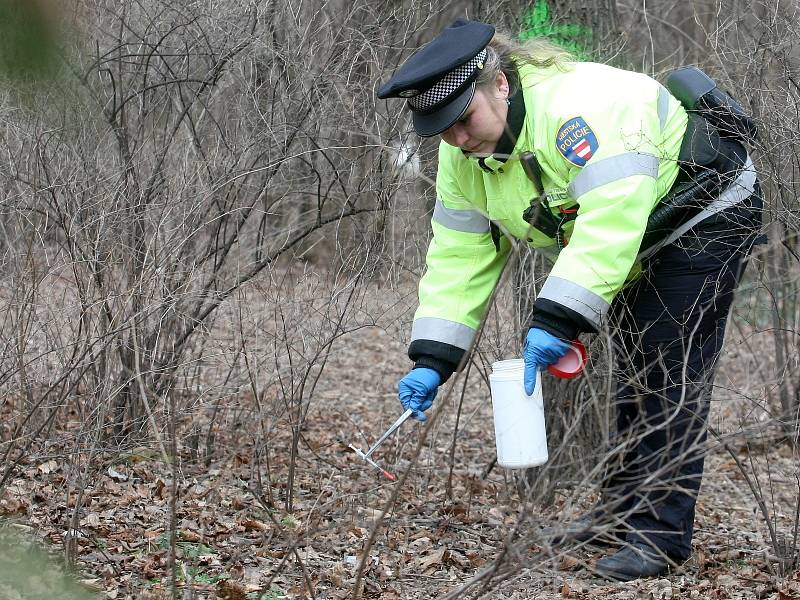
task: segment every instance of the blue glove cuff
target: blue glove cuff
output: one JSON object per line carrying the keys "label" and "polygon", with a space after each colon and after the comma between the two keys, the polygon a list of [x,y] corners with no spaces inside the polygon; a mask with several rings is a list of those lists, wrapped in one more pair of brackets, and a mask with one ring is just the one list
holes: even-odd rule
{"label": "blue glove cuff", "polygon": [[442,380],[441,375],[435,369],[424,366],[415,366],[409,374],[409,376],[414,375],[414,379],[429,389],[438,388]]}

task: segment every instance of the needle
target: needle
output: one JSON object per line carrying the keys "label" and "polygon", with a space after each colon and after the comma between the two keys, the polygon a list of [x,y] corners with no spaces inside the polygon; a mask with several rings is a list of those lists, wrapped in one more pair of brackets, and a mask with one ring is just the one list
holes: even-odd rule
{"label": "needle", "polygon": [[392,481],[396,481],[397,477],[393,474],[387,471],[381,467],[370,458],[364,454],[364,452],[350,444],[349,447],[356,452],[359,456],[365,460],[371,465],[380,470],[383,475],[388,479]]}

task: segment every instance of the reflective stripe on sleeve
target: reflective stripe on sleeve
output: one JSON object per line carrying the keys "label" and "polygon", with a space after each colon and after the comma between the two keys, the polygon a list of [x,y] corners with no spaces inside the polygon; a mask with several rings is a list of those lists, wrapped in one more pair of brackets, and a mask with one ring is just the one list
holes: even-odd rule
{"label": "reflective stripe on sleeve", "polygon": [[568,186],[568,192],[573,199],[577,201],[582,195],[594,189],[615,181],[632,176],[641,175],[654,178],[658,176],[659,161],[656,156],[649,154],[630,152],[610,157],[596,162],[587,164]]}
{"label": "reflective stripe on sleeve", "polygon": [[463,324],[444,319],[432,317],[421,317],[414,320],[412,327],[411,338],[411,342],[420,339],[431,340],[449,344],[467,351],[471,345],[475,335],[475,330]]}
{"label": "reflective stripe on sleeve", "polygon": [[599,330],[602,320],[609,310],[610,304],[593,292],[571,281],[551,275],[547,278],[537,298],[547,299],[562,305],[580,314]]}
{"label": "reflective stripe on sleeve", "polygon": [[660,86],[659,89],[657,101],[657,111],[661,130],[663,131],[667,120],[669,109],[669,100],[670,96],[669,93],[664,86]]}
{"label": "reflective stripe on sleeve", "polygon": [[433,215],[433,220],[445,227],[455,231],[471,233],[486,233],[490,231],[490,223],[488,218],[479,211],[470,209],[453,209],[445,207],[437,197]]}

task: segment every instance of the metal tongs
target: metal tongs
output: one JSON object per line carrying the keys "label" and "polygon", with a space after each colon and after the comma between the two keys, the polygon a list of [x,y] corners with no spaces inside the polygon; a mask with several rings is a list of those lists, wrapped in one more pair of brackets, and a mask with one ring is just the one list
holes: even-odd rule
{"label": "metal tongs", "polygon": [[360,449],[349,443],[349,448],[355,451],[358,456],[365,460],[371,465],[380,470],[385,477],[392,481],[396,481],[397,477],[393,474],[380,467],[377,463],[370,458],[374,451],[390,436],[413,414],[413,409],[407,409],[365,453]]}

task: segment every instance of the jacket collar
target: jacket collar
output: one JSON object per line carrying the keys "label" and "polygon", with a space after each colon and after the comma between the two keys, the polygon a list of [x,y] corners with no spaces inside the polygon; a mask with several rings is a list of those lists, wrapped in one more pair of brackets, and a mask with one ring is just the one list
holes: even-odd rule
{"label": "jacket collar", "polygon": [[500,162],[505,162],[513,151],[523,126],[526,114],[525,105],[521,86],[510,99],[506,125],[503,133],[497,144],[493,157]]}

